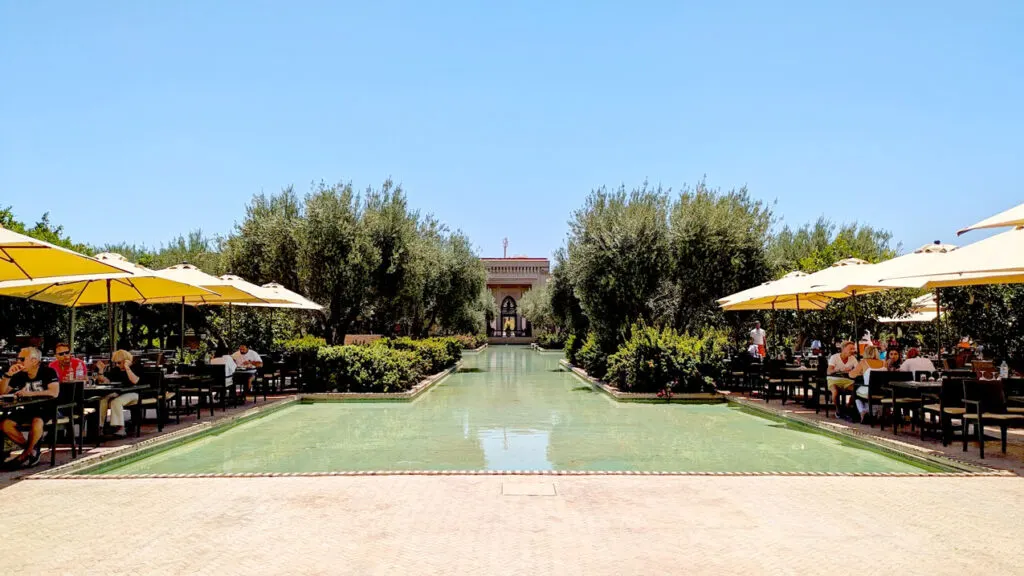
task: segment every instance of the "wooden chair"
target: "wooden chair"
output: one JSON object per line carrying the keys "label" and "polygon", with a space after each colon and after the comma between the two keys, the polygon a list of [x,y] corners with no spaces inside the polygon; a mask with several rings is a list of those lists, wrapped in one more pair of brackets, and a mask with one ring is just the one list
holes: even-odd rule
{"label": "wooden chair", "polygon": [[921,417],[919,421],[921,438],[923,439],[927,431],[933,430],[938,432],[943,446],[948,446],[953,440],[953,420],[961,420],[966,411],[963,400],[965,396],[964,389],[965,385],[973,385],[973,381],[951,378],[942,380],[939,394],[922,394]]}
{"label": "wooden chair", "polygon": [[82,447],[78,442],[79,437],[74,430],[74,425],[76,421],[83,425],[84,417],[82,413],[84,405],[84,381],[73,381],[60,384],[58,396],[53,404],[52,415],[44,424],[44,429],[49,433],[50,466],[56,466],[56,446],[58,433],[63,430],[67,435],[71,448],[72,458],[76,458]]}
{"label": "wooden chair", "polygon": [[979,452],[980,458],[984,459],[984,448],[986,437],[984,430],[985,425],[999,427],[1001,432],[1001,447],[1002,453],[1006,453],[1008,428],[1024,428],[1024,414],[1008,412],[1002,382],[997,380],[977,381],[976,386],[966,386],[964,393],[964,403],[966,410],[962,421],[963,451],[967,451],[969,426],[973,424],[979,445]]}
{"label": "wooden chair", "polygon": [[147,369],[140,374],[140,384],[148,385],[147,389],[139,391],[139,401],[128,407],[135,425],[136,437],[140,436],[142,424],[145,420],[145,414],[148,409],[156,409],[157,431],[162,431],[165,423],[169,416],[168,402],[177,394],[166,389],[163,372],[158,369],[153,370]]}

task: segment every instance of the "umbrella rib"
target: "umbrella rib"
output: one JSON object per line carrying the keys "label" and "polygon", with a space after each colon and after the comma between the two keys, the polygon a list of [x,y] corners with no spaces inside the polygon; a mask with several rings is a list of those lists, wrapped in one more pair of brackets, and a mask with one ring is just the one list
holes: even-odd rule
{"label": "umbrella rib", "polygon": [[33,293],[25,299],[32,300],[36,298],[36,297],[52,288],[61,284],[59,282],[55,282],[46,285],[46,286],[36,292]]}
{"label": "umbrella rib", "polygon": [[14,258],[14,257],[9,254],[5,248],[0,248],[0,252],[2,252],[5,257],[4,259],[8,262],[12,264],[19,269],[26,278],[30,280],[34,279]]}
{"label": "umbrella rib", "polygon": [[85,291],[91,283],[91,280],[83,283],[84,284],[82,289],[76,297],[74,301],[71,306],[76,307],[79,301],[84,294]]}

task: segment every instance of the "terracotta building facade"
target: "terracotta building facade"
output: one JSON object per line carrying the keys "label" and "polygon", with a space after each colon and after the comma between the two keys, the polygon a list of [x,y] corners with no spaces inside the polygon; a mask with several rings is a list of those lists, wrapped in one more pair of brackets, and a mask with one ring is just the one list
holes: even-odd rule
{"label": "terracotta building facade", "polygon": [[487,335],[494,337],[523,338],[532,338],[532,330],[529,322],[522,316],[519,306],[522,296],[531,289],[545,284],[550,277],[550,261],[546,258],[510,257],[506,258],[482,258],[487,274],[487,286],[494,296],[498,309],[498,315],[487,325]]}

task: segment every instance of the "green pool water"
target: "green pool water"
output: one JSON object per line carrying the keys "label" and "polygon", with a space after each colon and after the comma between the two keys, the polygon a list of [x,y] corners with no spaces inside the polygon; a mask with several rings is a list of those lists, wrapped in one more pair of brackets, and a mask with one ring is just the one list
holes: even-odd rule
{"label": "green pool water", "polygon": [[765,418],[726,404],[700,405],[618,403],[558,366],[559,355],[515,347],[492,347],[479,354],[465,356],[461,371],[445,379],[412,403],[380,402],[296,404],[223,430],[198,437],[158,453],[91,471],[98,474],[299,472],[390,470],[558,470],[788,472],[921,472],[924,465],[888,456],[805,428]]}

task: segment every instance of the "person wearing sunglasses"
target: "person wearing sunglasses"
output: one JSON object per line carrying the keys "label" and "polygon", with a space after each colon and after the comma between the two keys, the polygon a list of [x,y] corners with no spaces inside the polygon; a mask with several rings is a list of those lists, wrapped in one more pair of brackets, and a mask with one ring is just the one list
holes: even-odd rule
{"label": "person wearing sunglasses", "polygon": [[87,372],[85,364],[82,360],[71,356],[68,344],[64,343],[58,343],[55,348],[56,360],[50,363],[49,367],[55,371],[58,375],[60,382],[65,382],[83,380],[87,377]]}
{"label": "person wearing sunglasses", "polygon": [[[17,361],[0,378],[0,394],[6,394],[13,390],[16,398],[20,399],[44,397],[55,398],[59,395],[59,379],[56,372],[51,368],[41,364],[41,353],[37,348],[27,347],[20,350]],[[24,407],[13,412],[0,423],[0,428],[11,441],[23,448],[22,453],[5,463],[8,466],[30,467],[38,464],[41,454],[40,442],[44,432],[44,410],[31,407]],[[27,439],[19,429],[19,425],[31,425]]]}

